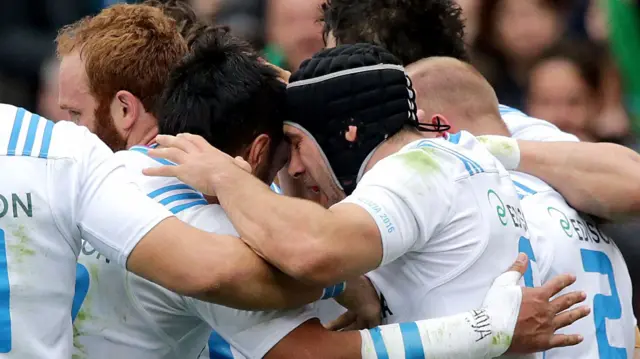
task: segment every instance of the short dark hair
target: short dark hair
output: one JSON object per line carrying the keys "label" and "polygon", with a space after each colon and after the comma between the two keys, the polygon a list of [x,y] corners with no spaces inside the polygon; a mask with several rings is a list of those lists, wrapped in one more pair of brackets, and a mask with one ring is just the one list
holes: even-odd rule
{"label": "short dark hair", "polygon": [[271,139],[271,154],[283,139],[283,122],[286,115],[286,87],[275,70],[261,61],[247,43],[229,34],[224,28],[209,28],[194,40],[191,51],[172,72],[160,102],[158,120],[160,133],[173,135],[186,132],[199,135],[222,151],[232,155],[239,155],[260,134],[267,134]]}
{"label": "short dark hair", "polygon": [[465,61],[469,61],[464,41],[464,26],[461,7],[453,0],[328,0],[322,5],[324,26],[323,33],[325,40],[331,31],[338,44],[370,43],[382,46],[400,59],[405,66],[422,59],[433,56],[453,57]]}

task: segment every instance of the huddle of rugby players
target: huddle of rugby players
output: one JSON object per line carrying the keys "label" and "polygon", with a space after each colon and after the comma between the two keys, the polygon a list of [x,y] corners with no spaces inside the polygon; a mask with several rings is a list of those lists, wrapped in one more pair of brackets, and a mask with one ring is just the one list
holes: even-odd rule
{"label": "huddle of rugby players", "polygon": [[[179,2],[115,5],[62,29],[56,41],[60,66],[59,106],[69,114],[69,120],[55,123],[15,106],[0,104],[0,160],[6,174],[0,178],[0,358],[139,358],[143,359],[198,358],[302,358],[389,359],[529,357],[544,358],[634,358],[638,332],[631,302],[631,279],[617,245],[599,230],[598,221],[640,211],[640,156],[622,146],[582,142],[549,123],[500,104],[492,87],[466,60],[460,10],[453,0],[394,1],[374,0],[329,0],[322,6],[326,47],[290,73],[264,61],[254,49],[225,28],[203,26],[188,5]],[[386,29],[409,29],[422,19],[421,31],[390,32]]]}

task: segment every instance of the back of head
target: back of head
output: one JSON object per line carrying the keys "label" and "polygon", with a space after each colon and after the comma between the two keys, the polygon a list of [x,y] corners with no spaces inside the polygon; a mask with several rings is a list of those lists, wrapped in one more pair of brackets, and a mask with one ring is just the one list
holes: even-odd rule
{"label": "back of head", "polygon": [[283,138],[282,126],[286,113],[286,85],[280,81],[278,73],[271,67],[261,62],[248,44],[230,35],[226,30],[218,28],[209,28],[194,40],[191,51],[172,72],[158,108],[159,118],[159,129],[161,134],[176,134],[186,132],[203,136],[207,141],[222,151],[232,155],[239,155],[260,134],[268,134],[271,139],[271,154]]}
{"label": "back of head", "polygon": [[168,76],[169,72],[187,51],[186,43],[176,29],[176,22],[165,15],[161,9],[145,5],[133,5],[121,4],[107,8],[95,16],[85,18],[62,29],[57,38],[57,53],[62,57],[78,52],[83,60],[91,92],[97,100],[99,110],[107,109],[112,99],[118,91],[125,90],[130,92],[140,100],[147,111],[153,112]]}
{"label": "back of head", "polygon": [[187,2],[180,0],[168,0],[163,1],[157,0],[146,0],[143,4],[161,9],[165,15],[175,20],[177,30],[188,43],[191,40],[207,27],[207,24],[199,20],[197,15],[191,5]]}
{"label": "back of head", "polygon": [[324,35],[326,39],[330,32],[338,44],[371,43],[384,47],[407,65],[426,57],[437,56],[445,56],[468,60],[464,42],[464,26],[461,9],[454,0],[327,0],[323,7]]}
{"label": "back of head", "polygon": [[437,114],[445,115],[455,129],[463,129],[479,133],[484,121],[489,120],[504,126],[500,118],[498,99],[493,89],[486,79],[471,65],[452,58],[442,57],[433,57],[428,59],[424,59],[407,67],[407,71],[413,82],[416,90],[418,107],[424,111],[429,118]]}
{"label": "back of head", "polygon": [[[326,157],[339,186],[349,195],[355,188],[359,172],[369,154],[383,141],[399,132],[407,123],[417,128],[417,112],[414,93],[410,81],[398,59],[382,47],[369,44],[344,45],[322,51],[302,63],[299,70],[291,75],[290,82],[287,91],[287,97],[292,125],[302,129],[313,137]],[[358,129],[355,141],[346,140],[345,134],[352,126]]]}

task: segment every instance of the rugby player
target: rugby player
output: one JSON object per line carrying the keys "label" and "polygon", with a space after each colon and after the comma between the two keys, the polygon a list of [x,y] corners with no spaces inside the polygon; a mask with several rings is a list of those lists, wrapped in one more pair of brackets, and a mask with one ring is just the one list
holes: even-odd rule
{"label": "rugby player", "polygon": [[[577,143],[578,139],[574,136],[563,132],[548,122],[526,116],[521,112],[501,105],[501,115],[513,138],[517,139],[518,147],[510,160],[518,166],[518,170],[538,177],[559,191],[573,208],[602,218],[610,219],[640,212],[640,171],[638,167],[640,155],[625,147],[607,143]],[[327,0],[323,7],[324,35],[328,48],[340,44],[350,44],[364,42],[376,44],[386,48],[407,65],[431,56],[446,56],[465,61],[470,57],[465,51],[463,14],[455,0]]]}
{"label": "rugby player", "polygon": [[[563,330],[580,333],[585,339],[580,345],[547,351],[545,358],[633,358],[635,343],[636,319],[633,312],[631,280],[625,261],[615,243],[599,230],[597,222],[587,215],[582,215],[567,204],[560,194],[538,178],[518,172],[510,172],[521,201],[522,207],[532,233],[532,252],[528,253],[530,259],[536,262],[543,282],[559,273],[576,273],[577,278],[576,285],[588,294],[588,303],[592,303],[594,312],[586,320],[577,322]],[[453,58],[433,57],[408,66],[407,71],[416,89],[418,106],[425,111],[427,119],[437,116],[450,125],[452,134],[464,130],[477,135],[496,135],[510,137],[509,132],[501,118],[497,97],[489,82],[471,66]]]}
{"label": "rugby player", "polygon": [[[147,175],[176,176],[210,195],[216,195],[243,239],[278,268],[297,279],[318,285],[336,282],[371,271],[368,276],[389,303],[387,322],[396,323],[453,314],[479,306],[490,283],[517,251],[518,241],[529,243],[523,216],[512,222],[494,206],[503,202],[520,212],[517,195],[505,170],[470,134],[457,146],[443,139],[421,140],[418,129],[425,130],[419,123],[410,81],[394,56],[378,46],[360,44],[340,47],[316,54],[293,75],[287,94],[294,122],[286,133],[292,143],[289,172],[296,176],[304,175],[306,184],[319,186],[337,202],[352,193],[347,199],[326,210],[310,202],[275,195],[234,163],[233,158],[214,149],[198,136],[158,136],[158,144],[178,147],[151,149],[149,155],[167,158],[178,165],[145,169]],[[420,353],[430,345],[411,348],[406,336],[404,349],[393,343],[407,333],[363,331],[363,351],[371,352],[373,357],[398,357],[415,350]],[[495,338],[496,344],[489,353],[465,352],[464,357],[501,356],[509,345],[498,344],[503,340]],[[414,328],[415,342],[435,344],[433,334]],[[490,330],[479,336],[479,341],[492,334]]]}
{"label": "rugby player", "polygon": [[[283,276],[265,264],[256,254],[234,237],[206,233],[189,226],[174,217],[172,213],[143,194],[129,178],[125,168],[114,159],[113,152],[85,128],[66,121],[55,124],[37,115],[10,105],[0,104],[0,160],[5,175],[0,178],[0,268],[1,287],[0,358],[42,358],[67,359],[71,357],[72,313],[74,300],[74,282],[76,278],[76,261],[81,248],[81,239],[87,240],[116,266],[126,269],[176,292],[205,300],[243,307],[271,306],[275,308],[293,307],[317,299],[323,291],[278,278]],[[256,287],[264,280],[271,283],[264,292],[254,292],[253,297],[242,293],[246,284],[239,280],[251,280]]]}

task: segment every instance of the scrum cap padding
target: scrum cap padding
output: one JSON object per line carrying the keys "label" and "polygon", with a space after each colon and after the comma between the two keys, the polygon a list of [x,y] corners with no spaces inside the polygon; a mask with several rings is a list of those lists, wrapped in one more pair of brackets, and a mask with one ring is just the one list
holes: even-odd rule
{"label": "scrum cap padding", "polygon": [[[292,74],[287,92],[290,115],[289,121],[305,129],[316,141],[325,156],[338,184],[349,194],[355,189],[356,181],[361,167],[369,154],[386,139],[400,131],[405,124],[417,125],[415,97],[410,81],[398,59],[381,47],[368,44],[343,45],[343,46],[322,51],[303,63],[298,71]],[[344,134],[349,130],[349,126],[357,126],[357,136],[354,142],[347,141]]]}

